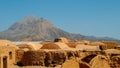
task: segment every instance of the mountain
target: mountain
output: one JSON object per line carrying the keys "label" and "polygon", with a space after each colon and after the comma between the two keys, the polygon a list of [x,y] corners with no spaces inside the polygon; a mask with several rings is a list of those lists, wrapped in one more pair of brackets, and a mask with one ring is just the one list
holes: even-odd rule
{"label": "mountain", "polygon": [[61,37],[65,37],[73,40],[74,39],[81,39],[85,36],[83,36],[79,34],[71,34],[60,29],[54,26],[51,22],[46,20],[42,18],[37,18],[33,16],[26,16],[25,18],[18,22],[14,24],[9,28],[6,30],[2,32],[0,32],[0,38],[2,39],[6,39],[14,41],[25,40],[30,40],[34,41],[43,40],[54,40],[56,38]]}
{"label": "mountain", "polygon": [[61,37],[65,37],[72,40],[82,40],[86,39],[94,41],[99,40],[109,40],[116,41],[120,42],[120,40],[109,38],[108,37],[106,38],[107,37],[100,38],[92,36],[86,36],[78,34],[75,34],[69,33],[60,29],[56,27],[49,21],[43,18],[37,18],[33,16],[27,16],[18,22],[14,24],[9,28],[6,30],[2,32],[0,32],[0,39],[6,39],[14,41],[45,41],[54,40],[56,38]]}

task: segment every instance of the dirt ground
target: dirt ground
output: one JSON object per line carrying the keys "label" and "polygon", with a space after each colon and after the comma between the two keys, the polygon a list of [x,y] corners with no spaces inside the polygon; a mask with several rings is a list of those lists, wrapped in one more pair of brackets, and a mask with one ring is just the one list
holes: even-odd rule
{"label": "dirt ground", "polygon": [[61,68],[61,65],[59,65],[55,67],[49,67],[37,66],[26,66],[20,67],[16,65],[13,65],[9,68]]}

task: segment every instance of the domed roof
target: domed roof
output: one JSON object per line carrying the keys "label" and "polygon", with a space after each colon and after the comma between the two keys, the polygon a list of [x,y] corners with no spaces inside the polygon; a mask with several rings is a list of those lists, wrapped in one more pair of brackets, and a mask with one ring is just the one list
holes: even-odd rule
{"label": "domed roof", "polygon": [[8,40],[0,40],[0,46],[13,46],[16,45],[12,42]]}
{"label": "domed roof", "polygon": [[63,63],[61,68],[80,68],[79,65],[80,64],[76,61],[72,59],[68,60],[67,60]]}
{"label": "domed roof", "polygon": [[56,44],[52,42],[47,43],[45,45],[45,42],[41,48],[42,49],[60,49],[60,47]]}
{"label": "domed roof", "polygon": [[91,68],[110,68],[109,59],[105,56],[101,55],[97,55],[97,56],[93,58],[90,62]]}
{"label": "domed roof", "polygon": [[71,49],[67,44],[60,42],[56,42],[55,44],[57,45],[62,49]]}
{"label": "domed roof", "polygon": [[38,50],[43,46],[41,44],[37,43],[26,42],[26,43],[21,44],[17,45],[18,47],[24,50],[24,49],[27,50],[26,48],[28,48],[28,50]]}
{"label": "domed roof", "polygon": [[43,49],[70,49],[70,47],[67,47],[69,46],[64,43],[60,42],[48,42],[50,43],[42,44],[44,45],[40,48]]}

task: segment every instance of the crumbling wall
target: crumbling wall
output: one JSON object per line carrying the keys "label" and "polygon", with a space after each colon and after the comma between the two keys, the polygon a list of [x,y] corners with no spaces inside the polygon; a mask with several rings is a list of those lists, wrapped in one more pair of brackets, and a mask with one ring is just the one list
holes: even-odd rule
{"label": "crumbling wall", "polygon": [[53,67],[57,65],[60,65],[66,61],[66,60],[71,58],[72,57],[76,58],[74,57],[81,57],[79,55],[79,51],[73,51],[59,50],[55,50],[51,51],[53,50],[48,51],[47,49],[47,51],[45,50],[31,51],[26,51],[18,50],[16,53],[16,61],[17,63],[21,62],[23,64],[21,65],[28,66],[35,65],[42,66],[46,66]]}
{"label": "crumbling wall", "polygon": [[113,49],[118,46],[118,43],[117,42],[109,41],[102,41],[105,45],[107,50],[108,49]]}
{"label": "crumbling wall", "polygon": [[[96,57],[97,55],[103,55],[107,57],[109,56],[110,60],[111,60],[111,62],[109,62],[110,67],[111,66],[111,68],[118,67],[119,68],[120,65],[120,57],[119,56],[106,55],[104,51],[79,51],[79,50],[43,50],[43,49],[37,51],[20,51],[19,49],[18,51],[16,52],[16,62],[19,62],[20,61],[24,66],[34,66],[35,65],[36,66],[37,65],[37,66],[47,66],[47,67],[54,67],[58,65],[62,65],[66,60],[70,60],[72,58],[76,59],[77,62],[81,61],[85,63],[79,63],[80,67],[84,67],[85,66],[86,68],[89,68],[94,63],[91,60],[93,60],[94,59],[94,61],[97,61],[98,62],[98,59],[94,59],[94,57]],[[101,60],[104,59],[104,61],[108,63],[108,61],[106,61],[106,59],[104,59],[104,57],[103,58],[101,58]],[[92,64],[91,65],[89,65],[92,62]],[[86,63],[86,64],[83,64]],[[85,65],[88,64],[88,65]],[[17,53],[19,53],[17,54]],[[101,61],[102,62],[102,61]]]}
{"label": "crumbling wall", "polygon": [[22,65],[21,61],[24,54],[24,51],[22,50],[16,50],[15,56],[16,54],[15,60],[16,64],[17,64],[21,66]]}
{"label": "crumbling wall", "polygon": [[111,60],[107,59],[109,58],[103,55],[98,55],[92,59],[89,63],[91,66],[91,68],[110,68],[110,66],[109,61]]}
{"label": "crumbling wall", "polygon": [[61,65],[67,58],[67,53],[66,52],[62,50],[57,50],[59,51],[50,51],[46,52],[45,62],[45,66],[52,66]]}
{"label": "crumbling wall", "polygon": [[24,66],[38,65],[44,66],[45,64],[44,63],[45,55],[45,51],[40,50],[38,51],[29,51],[25,52],[23,56],[21,61]]}
{"label": "crumbling wall", "polygon": [[52,63],[54,66],[59,65],[61,65],[67,58],[67,53],[65,51],[59,50],[61,51],[54,51],[50,53],[53,55],[52,59]]}
{"label": "crumbling wall", "polygon": [[120,55],[115,55],[117,56],[111,56],[110,60],[111,58],[110,66],[111,64],[111,68],[120,68]]}

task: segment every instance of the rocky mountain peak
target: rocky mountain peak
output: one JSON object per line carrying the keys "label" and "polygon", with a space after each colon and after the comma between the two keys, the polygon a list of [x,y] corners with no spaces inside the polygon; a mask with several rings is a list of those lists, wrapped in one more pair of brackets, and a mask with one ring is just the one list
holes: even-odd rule
{"label": "rocky mountain peak", "polygon": [[[90,40],[95,40],[93,41],[98,40],[110,40],[107,38],[99,38],[86,36],[78,34],[72,34],[60,29],[55,26],[49,21],[43,18],[37,18],[33,16],[30,15],[23,18],[23,19],[18,22],[14,24],[8,29],[2,32],[0,32],[0,39],[6,39],[14,41],[24,40],[23,41],[25,40],[30,41],[38,41],[43,40],[41,41],[46,40],[54,40],[55,38],[64,37],[65,37],[72,40],[81,40],[85,39]],[[120,40],[112,39],[111,40],[119,41]]]}
{"label": "rocky mountain peak", "polygon": [[29,16],[25,16],[21,21],[18,22],[22,24],[27,23],[35,23],[33,22],[37,20],[37,18],[31,15],[27,15]]}

